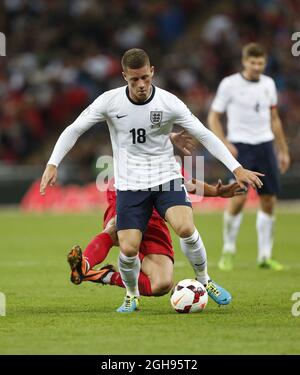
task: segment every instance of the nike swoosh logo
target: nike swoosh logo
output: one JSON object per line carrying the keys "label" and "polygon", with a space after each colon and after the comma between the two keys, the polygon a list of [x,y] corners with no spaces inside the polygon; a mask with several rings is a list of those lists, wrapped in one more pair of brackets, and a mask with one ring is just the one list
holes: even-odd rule
{"label": "nike swoosh logo", "polygon": [[116,117],[119,119],[123,118],[124,117],[129,116],[127,115],[120,115],[122,116],[117,115]]}
{"label": "nike swoosh logo", "polygon": [[178,306],[177,305],[184,296],[183,294],[182,296],[172,303],[174,303],[174,306]]}

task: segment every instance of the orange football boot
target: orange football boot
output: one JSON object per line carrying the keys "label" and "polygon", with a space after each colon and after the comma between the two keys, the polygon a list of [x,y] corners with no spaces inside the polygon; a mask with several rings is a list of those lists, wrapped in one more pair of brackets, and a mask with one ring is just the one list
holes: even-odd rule
{"label": "orange football boot", "polygon": [[82,255],[82,251],[80,247],[81,246],[75,245],[68,254],[67,259],[71,269],[71,274],[70,278],[71,282],[77,285],[78,285],[83,281],[84,277],[88,270],[88,266],[87,262],[83,256]]}

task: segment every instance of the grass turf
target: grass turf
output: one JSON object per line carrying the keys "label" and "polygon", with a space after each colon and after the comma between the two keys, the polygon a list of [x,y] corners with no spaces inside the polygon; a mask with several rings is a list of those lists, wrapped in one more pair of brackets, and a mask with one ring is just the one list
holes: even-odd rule
{"label": "grass turf", "polygon": [[[2,211],[0,215],[1,256],[0,263],[0,291],[5,293],[7,301],[7,315],[0,318],[0,354],[300,354],[300,317],[294,317],[291,313],[293,302],[290,298],[294,292],[300,292],[300,260],[298,232],[300,219],[300,213],[279,213],[276,225],[275,257],[284,263],[286,270],[279,272],[256,269],[256,238],[254,213],[245,215],[238,241],[239,252],[236,257],[236,267],[233,272],[225,273],[218,270],[216,266],[220,254],[221,242],[221,214],[205,214],[196,216],[196,223],[206,245],[209,259],[209,273],[216,281],[230,290],[233,296],[233,303],[226,307],[219,307],[210,299],[205,311],[200,314],[176,314],[169,305],[169,295],[156,298],[142,298],[141,312],[124,316],[114,311],[121,303],[124,293],[122,288],[89,284],[74,286],[69,281],[69,272],[66,257],[68,249],[74,244],[78,243],[84,246],[99,230],[99,215],[92,214],[56,215],[49,214],[37,215],[22,214],[16,211]],[[173,235],[176,252],[175,281],[193,276],[193,272],[180,251],[177,238]],[[108,259],[116,265],[117,249],[113,249]]]}

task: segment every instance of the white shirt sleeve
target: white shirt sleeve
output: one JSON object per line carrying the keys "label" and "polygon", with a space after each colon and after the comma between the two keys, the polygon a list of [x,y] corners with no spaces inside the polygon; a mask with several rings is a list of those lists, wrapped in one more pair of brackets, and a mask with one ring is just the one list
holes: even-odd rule
{"label": "white shirt sleeve", "polygon": [[228,79],[224,78],[221,82],[217,90],[217,92],[211,106],[212,110],[219,113],[223,113],[227,111],[227,107],[230,101],[230,97],[232,90],[232,88]]}
{"label": "white shirt sleeve", "polygon": [[273,79],[271,79],[271,107],[273,107],[277,106],[278,102],[277,91],[275,83]]}
{"label": "white shirt sleeve", "polygon": [[105,93],[101,95],[88,107],[78,116],[76,120],[63,131],[56,143],[53,151],[48,163],[53,165],[58,166],[64,157],[72,148],[80,136],[94,125],[99,122],[106,120],[106,106]]}
{"label": "white shirt sleeve", "polygon": [[219,160],[232,172],[237,168],[241,166],[239,162],[235,159],[227,148],[221,140],[212,132],[208,129],[194,116],[183,102],[177,98],[176,102],[174,106],[174,112],[176,113],[176,117],[173,122],[181,126],[185,129],[193,136],[215,157]]}

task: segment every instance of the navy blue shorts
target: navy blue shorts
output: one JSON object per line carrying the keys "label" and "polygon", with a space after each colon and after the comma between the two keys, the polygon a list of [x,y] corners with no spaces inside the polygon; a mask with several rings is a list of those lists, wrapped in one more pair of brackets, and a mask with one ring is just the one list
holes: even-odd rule
{"label": "navy blue shorts", "polygon": [[263,183],[263,187],[261,189],[257,189],[259,195],[278,195],[279,189],[279,172],[277,160],[274,150],[273,143],[272,141],[268,142],[262,143],[255,145],[240,143],[233,143],[238,150],[238,155],[237,159],[241,164],[245,168],[254,171],[260,172],[265,174],[265,177],[260,177]]}
{"label": "navy blue shorts", "polygon": [[125,191],[117,190],[117,202],[116,206],[117,214],[117,230],[134,229],[139,229],[142,233],[146,230],[148,222],[155,207],[159,214],[164,220],[167,209],[174,206],[182,205],[191,207],[192,206],[182,179],[176,179],[164,184],[144,190],[130,191]]}

